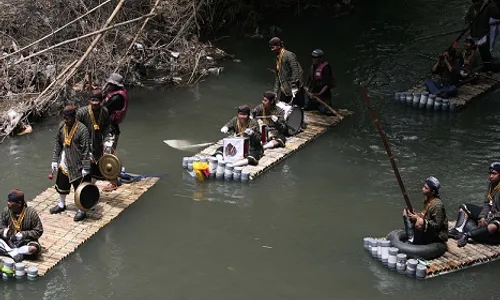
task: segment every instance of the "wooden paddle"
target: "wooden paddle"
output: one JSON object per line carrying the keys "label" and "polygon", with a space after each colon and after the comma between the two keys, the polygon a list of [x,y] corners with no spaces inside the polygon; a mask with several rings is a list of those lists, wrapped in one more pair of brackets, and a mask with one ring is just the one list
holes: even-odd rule
{"label": "wooden paddle", "polygon": [[385,134],[382,129],[379,120],[370,104],[370,99],[363,85],[361,83],[360,86],[361,90],[365,99],[366,104],[373,119],[373,121],[379,133],[391,163],[393,170],[395,174],[403,195],[408,210],[413,211],[412,203],[411,202],[406,191],[405,187],[397,167],[392,153]]}
{"label": "wooden paddle", "polygon": [[321,104],[327,108],[336,116],[337,116],[341,121],[344,117],[341,115],[335,110],[322,100],[318,97],[309,92],[308,90],[304,89],[310,97],[317,101]]}
{"label": "wooden paddle", "polygon": [[457,33],[460,33],[464,30],[462,29],[458,30],[456,30],[448,32],[442,33],[431,35],[425,36],[418,38],[415,39],[414,42],[420,41],[428,39],[437,37],[444,36]]}
{"label": "wooden paddle", "polygon": [[164,140],[164,143],[173,148],[181,150],[187,150],[199,148],[206,146],[208,146],[214,144],[214,142],[202,143],[197,144],[193,144],[186,140]]}

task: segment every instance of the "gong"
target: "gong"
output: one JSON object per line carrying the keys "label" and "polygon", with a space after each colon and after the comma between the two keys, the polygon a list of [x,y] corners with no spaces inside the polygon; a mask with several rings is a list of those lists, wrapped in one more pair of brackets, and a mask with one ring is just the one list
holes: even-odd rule
{"label": "gong", "polygon": [[103,177],[108,180],[113,180],[117,179],[120,174],[121,170],[121,163],[117,156],[112,154],[105,154],[99,159],[98,166],[100,171]]}
{"label": "gong", "polygon": [[82,211],[86,212],[93,208],[98,202],[100,197],[100,193],[97,186],[90,182],[82,182],[75,191],[74,195],[75,205]]}

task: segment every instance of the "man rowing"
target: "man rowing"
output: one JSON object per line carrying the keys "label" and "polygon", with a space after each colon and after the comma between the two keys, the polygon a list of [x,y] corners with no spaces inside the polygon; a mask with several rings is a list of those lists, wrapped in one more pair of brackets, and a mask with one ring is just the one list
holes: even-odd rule
{"label": "man rowing", "polygon": [[80,122],[87,127],[89,134],[89,156],[91,167],[92,178],[95,180],[102,180],[106,179],[101,174],[98,163],[103,154],[104,145],[106,142],[108,147],[112,147],[111,135],[112,129],[110,119],[110,117],[106,108],[101,106],[103,98],[102,94],[98,91],[93,91],[89,98],[89,105],[79,108],[76,114],[76,120]]}
{"label": "man rowing", "polygon": [[14,189],[9,192],[7,199],[7,205],[0,216],[0,254],[11,256],[17,263],[25,259],[36,260],[41,252],[41,246],[38,240],[43,235],[43,226],[38,214],[32,207],[28,207],[24,197],[24,193],[18,189]]}
{"label": "man rowing", "polygon": [[470,26],[470,36],[474,41],[478,48],[478,51],[481,57],[484,66],[483,71],[487,72],[492,70],[492,56],[490,50],[490,39],[489,35],[490,31],[490,26],[489,21],[491,16],[494,16],[492,9],[491,0],[472,0],[471,6],[469,7],[465,16],[465,21],[466,25]]}
{"label": "man rowing", "polygon": [[286,140],[285,135],[287,130],[287,126],[284,119],[284,111],[276,105],[276,94],[272,92],[268,91],[264,93],[261,104],[260,104],[253,109],[252,114],[253,118],[257,118],[260,126],[264,125],[268,125],[268,137],[269,141],[262,146],[264,150],[273,148],[278,147],[284,147]]}
{"label": "man rowing", "polygon": [[302,79],[303,72],[295,54],[290,51],[285,49],[281,40],[277,37],[273,37],[269,42],[269,46],[272,52],[276,54],[275,69],[275,82],[274,91],[277,96],[278,101],[285,102],[289,104],[294,104],[303,107],[304,105]]}
{"label": "man rowing", "polygon": [[[112,73],[108,79],[104,91],[104,95],[103,106],[107,109],[111,119],[112,133],[112,146],[113,152],[116,151],[119,137],[121,133],[119,125],[122,123],[126,115],[128,108],[128,102],[129,100],[127,91],[124,86],[123,81],[123,77],[117,73]],[[115,190],[118,186],[117,180],[111,180],[109,185],[104,188],[105,191],[110,191]]]}
{"label": "man rowing", "polygon": [[406,233],[409,241],[416,245],[424,245],[436,242],[446,242],[448,238],[448,221],[444,206],[439,196],[440,183],[437,178],[430,176],[426,180],[422,188],[422,193],[425,197],[424,202],[424,207],[420,213],[412,212],[406,209],[403,210],[403,216]]}
{"label": "man rowing", "polygon": [[[238,106],[237,116],[234,117],[220,129],[223,134],[231,133],[235,133],[237,136],[250,137],[248,155],[244,158],[232,163],[233,167],[247,166],[248,164],[253,165],[257,165],[263,154],[263,148],[261,144],[261,134],[259,128],[258,121],[250,119],[251,108],[247,105]],[[218,159],[222,159],[223,155],[223,147],[219,147],[217,150],[216,155]]]}
{"label": "man rowing", "polygon": [[467,203],[460,206],[455,227],[448,232],[452,238],[457,239],[457,246],[464,247],[468,242],[469,238],[481,243],[500,244],[500,183],[500,162],[493,162],[489,167],[488,178],[490,183],[488,189],[486,198],[483,205],[479,205],[471,203]]}
{"label": "man rowing", "polygon": [[331,90],[335,85],[335,79],[330,65],[324,58],[324,52],[320,49],[316,49],[311,54],[312,60],[312,64],[307,84],[308,90],[311,94],[312,98],[310,96],[309,100],[303,110],[312,110],[317,109],[321,114],[328,115],[333,115],[333,113],[326,107],[313,98],[317,97],[327,104],[331,106],[331,101],[332,97]]}
{"label": "man rowing", "polygon": [[[81,183],[91,181],[91,167],[89,159],[89,133],[87,127],[82,123],[76,120],[76,108],[71,105],[65,107],[62,113],[64,121],[58,127],[55,140],[51,167],[53,171],[57,171],[56,183],[55,188],[59,195],[59,203],[50,209],[50,214],[57,214],[66,210],[65,200],[70,191],[71,185],[76,190]],[[74,215],[74,221],[81,221],[85,219],[86,213],[80,210]]]}

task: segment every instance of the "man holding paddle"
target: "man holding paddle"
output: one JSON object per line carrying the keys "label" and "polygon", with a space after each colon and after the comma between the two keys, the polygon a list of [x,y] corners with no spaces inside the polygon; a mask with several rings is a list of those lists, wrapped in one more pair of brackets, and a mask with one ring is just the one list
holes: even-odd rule
{"label": "man holding paddle", "polygon": [[316,49],[311,54],[312,60],[312,64],[308,81],[308,91],[310,94],[309,100],[303,110],[312,110],[317,109],[321,114],[328,115],[333,115],[333,113],[325,106],[317,101],[316,98],[320,98],[325,103],[331,106],[331,99],[332,97],[331,90],[335,85],[335,79],[331,67],[324,58],[324,52],[320,49]]}
{"label": "man holding paddle", "polygon": [[470,28],[470,37],[473,38],[477,46],[483,62],[485,72],[491,71],[492,63],[492,58],[490,50],[489,33],[490,35],[490,23],[489,25],[490,16],[493,16],[492,5],[492,0],[472,0],[472,4],[469,8],[465,17],[465,22]]}

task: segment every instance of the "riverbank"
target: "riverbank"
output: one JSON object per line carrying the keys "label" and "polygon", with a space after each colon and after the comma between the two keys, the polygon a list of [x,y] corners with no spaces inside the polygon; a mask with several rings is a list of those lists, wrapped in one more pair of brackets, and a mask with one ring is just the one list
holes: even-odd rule
{"label": "riverbank", "polygon": [[[111,72],[118,72],[125,76],[125,85],[141,87],[150,84],[173,85],[190,85],[211,74],[219,74],[222,70],[216,63],[232,56],[208,42],[210,36],[222,28],[234,24],[246,29],[256,28],[253,37],[261,38],[274,32],[259,31],[258,24],[262,17],[257,11],[265,11],[273,4],[275,10],[290,7],[293,3],[287,0],[276,0],[272,3],[260,4],[235,1],[202,0],[190,2],[182,1],[142,0],[130,2],[108,0],[104,1],[50,0],[44,1],[28,0],[21,3],[10,0],[1,2],[0,25],[4,29],[0,41],[0,137],[22,133],[31,122],[60,111],[61,107],[70,102],[78,105],[85,102],[85,93],[93,89],[100,89]],[[346,0],[327,4],[337,13],[352,9],[351,1]],[[298,6],[297,11],[318,8],[322,1],[309,1]]]}

